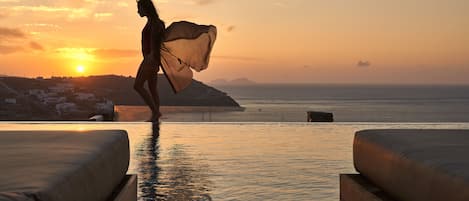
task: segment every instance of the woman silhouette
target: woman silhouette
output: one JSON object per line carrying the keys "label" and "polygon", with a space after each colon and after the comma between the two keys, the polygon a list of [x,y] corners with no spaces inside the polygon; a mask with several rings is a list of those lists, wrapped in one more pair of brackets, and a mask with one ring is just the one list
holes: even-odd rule
{"label": "woman silhouette", "polygon": [[[142,31],[142,47],[143,59],[137,73],[134,88],[144,100],[146,104],[151,108],[152,115],[149,121],[153,122],[157,122],[161,116],[160,109],[160,101],[157,87],[158,75],[161,63],[160,52],[161,45],[164,37],[165,27],[164,22],[160,19],[153,3],[151,0],[139,0],[137,2],[138,12],[141,17],[147,17],[147,22]],[[149,93],[144,87],[144,82],[148,82]]]}

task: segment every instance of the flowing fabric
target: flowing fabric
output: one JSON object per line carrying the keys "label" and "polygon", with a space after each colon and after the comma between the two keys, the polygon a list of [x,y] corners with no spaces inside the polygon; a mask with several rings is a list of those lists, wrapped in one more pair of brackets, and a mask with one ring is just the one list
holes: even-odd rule
{"label": "flowing fabric", "polygon": [[166,30],[165,37],[161,49],[161,60],[162,68],[172,87],[175,93],[178,93],[187,87],[192,83],[193,73],[191,69],[199,72],[208,68],[211,52],[216,39],[217,31],[216,27],[212,25],[199,25],[185,21],[172,23]]}

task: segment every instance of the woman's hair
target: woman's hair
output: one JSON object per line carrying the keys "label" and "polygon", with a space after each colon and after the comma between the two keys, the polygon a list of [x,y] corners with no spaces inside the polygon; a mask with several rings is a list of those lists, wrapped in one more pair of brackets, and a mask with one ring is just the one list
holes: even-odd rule
{"label": "woman's hair", "polygon": [[138,0],[137,3],[139,7],[143,8],[147,12],[149,16],[147,17],[156,17],[156,19],[159,19],[159,16],[157,11],[152,1],[150,0]]}

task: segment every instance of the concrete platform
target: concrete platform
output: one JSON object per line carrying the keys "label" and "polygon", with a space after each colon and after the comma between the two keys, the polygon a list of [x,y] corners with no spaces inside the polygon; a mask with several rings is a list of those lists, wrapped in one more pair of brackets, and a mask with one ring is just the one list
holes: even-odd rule
{"label": "concrete platform", "polygon": [[370,182],[365,178],[358,174],[340,174],[340,200],[343,201],[395,201],[388,196],[384,191],[376,186]]}
{"label": "concrete platform", "polygon": [[114,190],[113,194],[109,200],[112,201],[136,201],[137,199],[137,175],[127,175],[123,180],[121,184]]}

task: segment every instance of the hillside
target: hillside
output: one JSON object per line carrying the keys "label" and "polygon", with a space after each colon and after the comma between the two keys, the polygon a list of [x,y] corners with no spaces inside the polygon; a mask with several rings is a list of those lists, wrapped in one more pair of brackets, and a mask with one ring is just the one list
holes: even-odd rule
{"label": "hillside", "polygon": [[[5,77],[1,80],[10,87],[20,92],[26,93],[30,89],[45,89],[60,83],[69,83],[75,85],[75,91],[82,92],[93,93],[99,97],[103,97],[114,102],[117,105],[144,105],[143,101],[139,95],[133,89],[134,78],[114,75],[105,75],[103,76],[96,76],[72,78],[68,78],[54,77],[50,79],[35,79],[12,77]],[[173,93],[167,80],[164,75],[160,75],[158,81],[158,87],[162,106],[213,106],[240,107],[237,102],[225,93],[221,91],[195,80],[186,90],[178,94]]]}
{"label": "hillside", "polygon": [[[228,106],[239,107],[239,104],[225,93],[195,80],[193,82],[187,89],[178,94],[174,94],[167,79],[162,75],[160,75],[158,81],[158,88],[161,101],[161,105],[166,106]],[[100,94],[113,101],[117,105],[144,105],[144,103],[140,96],[133,89],[134,78],[110,75],[106,76],[96,76],[84,78],[74,78],[70,80],[75,86],[79,86],[87,90],[93,90],[96,94]]]}

